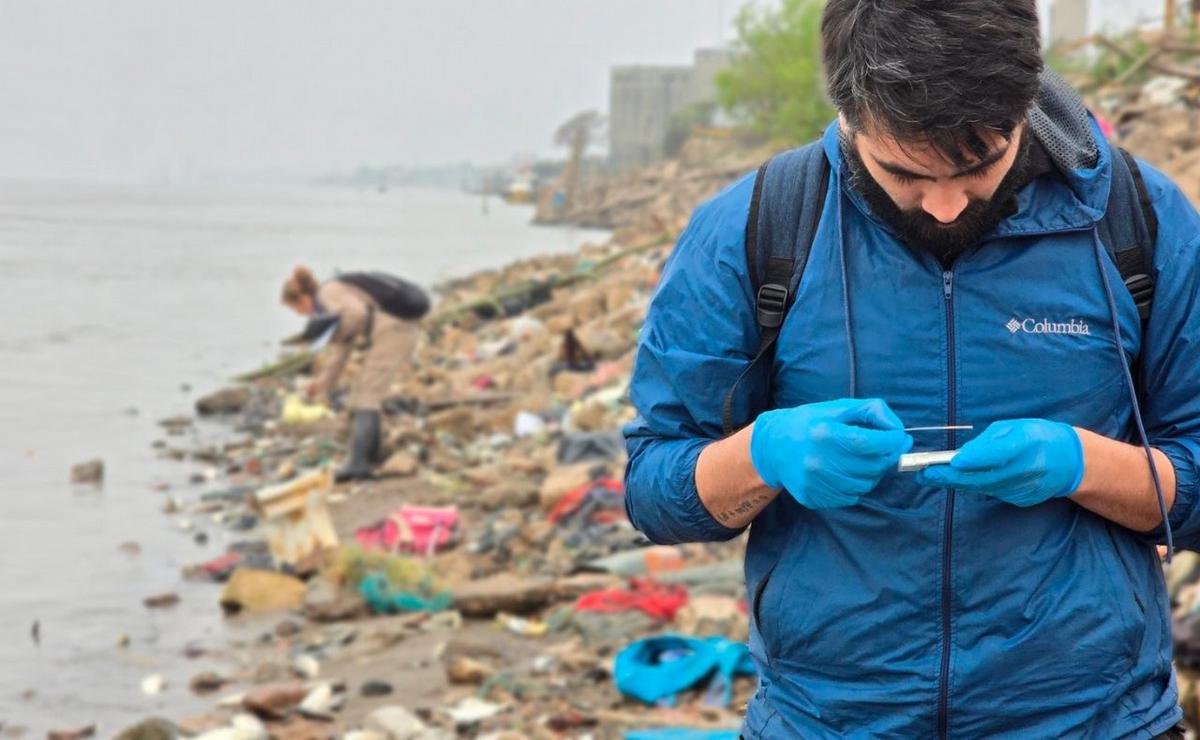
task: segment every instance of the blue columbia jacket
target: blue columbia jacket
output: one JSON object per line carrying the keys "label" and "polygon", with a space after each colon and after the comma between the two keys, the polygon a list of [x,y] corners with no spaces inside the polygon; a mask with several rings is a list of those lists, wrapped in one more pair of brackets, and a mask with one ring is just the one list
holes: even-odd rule
{"label": "blue columbia jacket", "polygon": [[[911,475],[891,474],[856,507],[821,512],[804,509],[783,493],[751,524],[744,568],[752,615],[750,646],[761,679],[742,730],[748,738],[1147,738],[1170,729],[1181,717],[1172,675],[1168,601],[1154,545],[1162,533],[1137,534],[1061,498],[1024,510],[990,498],[920,486]],[[1153,315],[1143,335],[1135,305],[1095,233],[1107,204],[1112,151],[1090,124],[1095,165],[1032,181],[1018,195],[1019,210],[947,270],[934,258],[905,248],[846,183],[834,123],[822,142],[834,169],[821,223],[797,297],[781,331],[773,366],[772,407],[790,407],[849,396],[853,371],[860,397],[883,397],[908,426],[974,424],[960,445],[998,419],[1055,419],[1117,439],[1131,440],[1132,405],[1126,391],[1100,266],[1108,274],[1117,302],[1122,352],[1139,361],[1142,408],[1151,443],[1169,456],[1177,472],[1177,499],[1169,517],[1180,545],[1200,543],[1200,217],[1168,178],[1142,165],[1161,229],[1155,251],[1157,289]],[[754,179],[749,175],[697,210],[669,260],[647,316],[630,392],[640,416],[628,426],[627,508],[634,525],[657,543],[723,541],[741,534],[716,522],[698,499],[693,473],[700,450],[721,436],[721,401],[758,349],[758,335],[743,243]],[[917,449],[944,449],[948,438],[916,434]]]}

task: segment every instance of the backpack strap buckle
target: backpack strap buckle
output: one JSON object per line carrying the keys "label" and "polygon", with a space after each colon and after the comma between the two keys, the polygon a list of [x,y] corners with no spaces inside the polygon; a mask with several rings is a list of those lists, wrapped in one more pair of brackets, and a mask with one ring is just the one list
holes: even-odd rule
{"label": "backpack strap buckle", "polygon": [[1140,318],[1145,321],[1150,318],[1155,289],[1154,280],[1146,274],[1135,274],[1125,279],[1124,282],[1137,307]]}
{"label": "backpack strap buckle", "polygon": [[757,297],[757,320],[760,327],[768,329],[775,329],[780,327],[786,314],[789,295],[788,289],[780,284],[768,283],[760,287]]}

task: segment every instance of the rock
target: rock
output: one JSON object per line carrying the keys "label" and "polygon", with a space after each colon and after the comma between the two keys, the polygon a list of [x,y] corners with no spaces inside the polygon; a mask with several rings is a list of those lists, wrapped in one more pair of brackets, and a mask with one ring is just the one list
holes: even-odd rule
{"label": "rock", "polygon": [[170,722],[159,718],[151,718],[124,730],[116,736],[116,740],[174,740],[180,736],[180,729]]}
{"label": "rock", "polygon": [[390,740],[415,740],[430,729],[417,716],[404,707],[398,706],[387,706],[374,711],[365,718],[364,729],[378,732]]}
{"label": "rock", "polygon": [[208,731],[191,740],[268,740],[269,736],[266,727],[256,717],[246,714],[239,714],[234,717],[229,726]]}
{"label": "rock", "polygon": [[246,387],[234,387],[221,390],[208,395],[196,401],[195,406],[197,412],[202,415],[230,414],[242,411],[251,399],[251,390]]}
{"label": "rock", "polygon": [[292,663],[292,670],[299,677],[311,680],[316,678],[320,673],[320,665],[316,658],[311,655],[305,654],[301,654],[294,659]]}
{"label": "rock", "polygon": [[303,626],[297,621],[289,619],[285,619],[277,624],[274,629],[275,635],[281,638],[287,638],[292,637],[298,634],[303,630]]}
{"label": "rock", "polygon": [[133,556],[139,555],[141,552],[141,548],[140,544],[134,541],[128,541],[118,545],[118,550],[126,554]]}
{"label": "rock", "polygon": [[589,461],[557,468],[548,475],[543,483],[539,492],[539,501],[543,509],[549,510],[565,495],[572,490],[588,483],[592,480],[592,470],[595,464]]}
{"label": "rock", "polygon": [[305,595],[305,584],[296,578],[271,571],[243,568],[238,568],[233,573],[220,595],[220,604],[227,614],[243,611],[254,611],[298,608],[303,603]]}
{"label": "rock", "polygon": [[366,603],[358,592],[342,589],[336,584],[325,578],[317,577],[309,581],[301,610],[308,619],[319,622],[332,622],[354,619],[367,614],[368,610]]}
{"label": "rock", "polygon": [[75,728],[50,731],[47,736],[47,740],[80,740],[83,738],[94,737],[96,728],[94,724]]}
{"label": "rock", "polygon": [[167,430],[168,434],[176,435],[193,425],[193,421],[190,417],[184,416],[176,416],[160,420],[158,425]]}
{"label": "rock", "polygon": [[524,579],[509,573],[503,573],[487,578],[468,582],[453,590],[454,607],[466,617],[489,618],[500,612],[523,614],[537,610],[550,602],[555,592],[554,582],[547,579]]}
{"label": "rock", "polygon": [[225,726],[226,719],[225,715],[213,714],[208,714],[190,715],[179,720],[177,724],[180,731],[189,737],[220,728]]}
{"label": "rock", "polygon": [[298,705],[309,693],[303,683],[287,683],[285,684],[272,684],[255,688],[246,693],[242,699],[242,705],[248,710],[265,719],[281,718],[290,710]]}
{"label": "rock", "polygon": [[400,450],[390,455],[379,470],[380,474],[385,475],[404,477],[411,476],[417,472],[419,465],[418,459],[411,453],[406,450]]}
{"label": "rock", "polygon": [[298,709],[302,715],[312,718],[328,720],[333,719],[334,701],[333,686],[328,683],[321,683],[314,687],[304,698],[299,705]]}
{"label": "rock", "polygon": [[391,684],[385,681],[376,679],[372,679],[364,683],[360,688],[360,694],[364,697],[375,697],[387,695],[393,693],[393,688]]}
{"label": "rock", "polygon": [[141,684],[141,689],[143,693],[149,696],[154,696],[160,694],[166,687],[167,683],[165,677],[160,674],[154,674],[144,678]]}
{"label": "rock", "polygon": [[268,723],[267,728],[271,740],[332,740],[337,736],[326,720],[315,720],[301,716],[291,716],[282,721]]}
{"label": "rock", "polygon": [[164,593],[147,597],[143,599],[144,605],[148,608],[164,608],[173,606],[179,603],[180,597],[175,593]]}
{"label": "rock", "polygon": [[489,702],[473,697],[468,697],[461,700],[457,705],[444,709],[443,712],[453,720],[459,726],[474,724],[493,717],[506,709],[504,705]]}
{"label": "rock", "polygon": [[447,679],[454,684],[462,684],[479,685],[495,673],[494,669],[486,663],[470,658],[461,656],[450,661],[446,667]]}
{"label": "rock", "polygon": [[191,691],[197,694],[207,694],[220,690],[227,683],[227,679],[214,672],[205,672],[194,675],[189,684]]}
{"label": "rock", "polygon": [[104,473],[104,462],[99,459],[96,459],[77,464],[72,467],[70,473],[70,482],[76,484],[84,484],[99,485],[103,483]]}

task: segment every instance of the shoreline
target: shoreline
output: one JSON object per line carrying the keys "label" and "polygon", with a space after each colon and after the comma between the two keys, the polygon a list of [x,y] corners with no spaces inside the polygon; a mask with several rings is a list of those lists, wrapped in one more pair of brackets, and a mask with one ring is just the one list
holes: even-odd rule
{"label": "shoreline", "polygon": [[[588,562],[616,552],[648,552],[628,524],[609,527],[592,542],[566,544],[565,529],[546,520],[557,498],[584,483],[620,479],[624,452],[586,463],[559,464],[557,448],[562,437],[616,432],[631,412],[623,398],[638,328],[661,262],[669,250],[658,212],[650,229],[625,226],[604,245],[585,245],[576,252],[531,258],[449,279],[439,306],[468,305],[487,295],[536,284],[552,284],[548,295],[488,320],[472,309],[430,326],[431,339],[418,348],[413,370],[392,389],[400,403],[385,425],[391,476],[364,485],[335,487],[328,500],[342,546],[354,542],[354,531],[407,505],[459,507],[458,543],[422,564],[454,598],[452,610],[394,616],[366,616],[351,583],[328,561],[307,581],[307,603],[296,609],[225,618],[240,637],[199,639],[211,659],[228,667],[168,677],[172,692],[187,691],[187,684],[221,687],[198,697],[212,708],[197,715],[169,717],[178,729],[194,733],[256,721],[278,737],[332,737],[364,726],[372,711],[397,705],[417,714],[431,738],[464,726],[473,735],[492,729],[522,728],[517,737],[561,736],[579,729],[606,738],[622,727],[662,724],[735,727],[753,682],[739,678],[733,710],[701,708],[690,694],[688,711],[654,709],[622,697],[611,682],[611,657],[633,639],[704,622],[736,636],[745,620],[738,612],[740,577],[691,600],[707,613],[660,624],[641,613],[573,616],[575,597],[603,587],[624,588],[630,584],[625,575],[575,573]],[[198,450],[183,446],[165,454],[203,462],[223,471],[195,500],[183,501],[170,522],[208,517],[226,527],[246,519],[245,493],[300,476],[320,463],[340,457],[344,418],[290,427],[278,423],[279,410],[295,376],[255,380],[235,412],[213,418],[231,430],[227,443]],[[269,685],[294,683],[325,690],[339,708],[323,715],[292,706],[276,717],[229,700]],[[736,545],[716,551],[701,547],[680,548],[668,558],[677,567],[704,567],[741,556]],[[572,330],[594,360],[590,366],[551,374],[566,331]],[[337,600],[353,604],[341,620],[328,622],[310,609],[332,580]],[[225,532],[236,548],[262,554],[263,527]],[[483,701],[499,714],[476,722],[447,715],[471,698]],[[674,203],[666,221],[681,229],[692,206]],[[518,634],[520,622],[504,614],[509,607],[537,629],[546,627],[545,635]],[[364,698],[362,685],[370,680],[391,685],[392,692]]]}

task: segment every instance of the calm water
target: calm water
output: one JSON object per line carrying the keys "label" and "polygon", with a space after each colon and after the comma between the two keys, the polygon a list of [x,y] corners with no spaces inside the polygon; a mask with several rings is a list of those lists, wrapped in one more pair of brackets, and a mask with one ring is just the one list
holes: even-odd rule
{"label": "calm water", "polygon": [[[164,437],[157,420],[190,411],[195,397],[274,356],[277,339],[297,329],[297,320],[277,305],[278,286],[297,261],[326,276],[336,269],[379,268],[430,282],[526,256],[574,248],[601,233],[529,227],[530,210],[491,202],[489,215],[482,214],[479,199],[447,191],[397,190],[387,194],[326,190],[236,190],[0,183],[0,274],[3,280],[0,345],[0,726],[20,725],[43,734],[47,728],[96,723],[103,738],[153,713],[175,716],[204,711],[212,702],[191,697],[186,682],[210,664],[181,657],[189,641],[218,647],[230,626],[220,619],[216,586],[184,584],[180,567],[221,554],[226,539],[205,517],[192,522],[212,538],[202,547],[160,511],[168,494],[187,499],[205,489],[186,480],[202,468],[158,460],[150,443]],[[67,484],[71,464],[94,457],[104,458],[108,471],[102,491]],[[183,602],[170,610],[146,610],[142,597],[168,591],[179,592]],[[154,672],[165,675],[169,688],[156,698],[141,693],[141,680]],[[141,545],[140,555],[128,555],[117,547],[130,539]],[[196,434],[218,436],[221,429],[200,427]],[[35,620],[40,626],[40,644],[30,634]]]}

